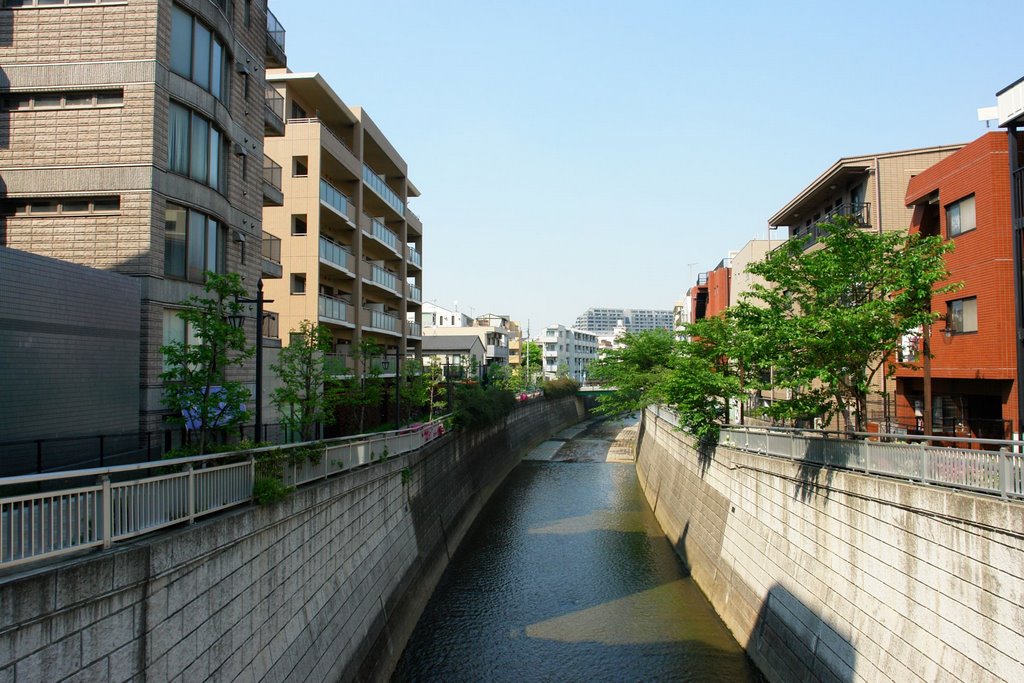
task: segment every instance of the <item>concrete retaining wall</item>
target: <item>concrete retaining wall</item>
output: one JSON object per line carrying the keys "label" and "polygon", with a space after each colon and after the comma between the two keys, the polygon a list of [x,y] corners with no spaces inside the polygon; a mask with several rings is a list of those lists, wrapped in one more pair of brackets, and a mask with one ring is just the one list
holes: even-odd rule
{"label": "concrete retaining wall", "polygon": [[280,504],[240,509],[202,523],[0,580],[0,681],[194,681],[332,681],[388,675],[449,557],[482,505],[528,448],[582,417],[582,408],[574,398],[551,402],[539,401],[521,408],[505,424],[470,435],[447,435],[416,453],[391,458],[300,491]]}
{"label": "concrete retaining wall", "polygon": [[642,425],[636,471],[658,520],[700,586],[737,639],[770,680],[875,681],[1024,680],[1024,506],[992,498],[845,472],[825,470],[795,462],[721,448],[701,454],[690,439],[647,411]]}

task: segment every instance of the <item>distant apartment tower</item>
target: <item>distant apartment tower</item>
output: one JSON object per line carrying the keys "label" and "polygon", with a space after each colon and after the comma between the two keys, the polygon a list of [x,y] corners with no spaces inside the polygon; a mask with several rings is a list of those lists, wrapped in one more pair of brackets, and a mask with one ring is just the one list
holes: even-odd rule
{"label": "distant apartment tower", "polygon": [[543,369],[545,377],[553,378],[563,371],[580,383],[585,383],[589,375],[589,364],[597,359],[598,341],[597,335],[588,331],[576,329],[568,329],[561,325],[547,326],[541,339],[543,358]]}
{"label": "distant apartment tower", "polygon": [[577,318],[573,329],[581,330],[604,335],[611,334],[618,322],[622,321],[628,332],[634,332],[656,329],[672,329],[673,323],[673,310],[636,309],[624,308],[589,308]]}
{"label": "distant apartment tower", "polygon": [[283,125],[283,135],[266,142],[267,164],[280,188],[280,201],[263,208],[265,230],[280,241],[280,259],[284,277],[269,284],[267,292],[279,314],[279,327],[283,345],[304,319],[317,322],[330,328],[338,364],[353,370],[358,364],[353,349],[363,340],[374,340],[388,358],[422,356],[422,224],[407,203],[420,194],[408,177],[407,163],[362,108],[348,106],[318,73],[294,73],[278,68],[267,73],[267,96]]}
{"label": "distant apartment tower", "polygon": [[[261,275],[261,173],[264,126],[263,78],[265,64],[284,66],[284,31],[260,1],[239,3],[223,0],[135,0],[131,2],[6,0],[0,10],[5,45],[0,95],[1,245],[141,279],[140,362],[140,426],[148,430],[162,426],[161,344],[187,338],[189,332],[177,315],[180,301],[202,292],[205,271],[240,273],[252,293]],[[250,361],[235,377],[252,384],[256,369]],[[249,338],[255,338],[255,319],[249,319]]]}

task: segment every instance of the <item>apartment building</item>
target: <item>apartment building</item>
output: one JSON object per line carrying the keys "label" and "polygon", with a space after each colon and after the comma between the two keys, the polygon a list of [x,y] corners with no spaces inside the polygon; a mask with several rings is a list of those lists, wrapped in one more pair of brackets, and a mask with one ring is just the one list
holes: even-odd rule
{"label": "apartment building", "polygon": [[[960,290],[932,297],[932,310],[944,318],[932,326],[930,337],[931,408],[933,433],[988,438],[1009,438],[1020,431],[1017,419],[1015,319],[1013,300],[1013,251],[1010,204],[1010,184],[1007,135],[994,132],[984,135],[911,179],[906,194],[906,205],[913,210],[910,232],[940,236],[955,247],[945,257],[950,281],[964,284]],[[924,375],[920,332],[907,340],[903,354],[917,366],[900,365],[896,372],[896,420],[909,430],[921,430],[924,419]]]}
{"label": "apartment building", "polygon": [[696,282],[689,290],[687,295],[690,303],[686,306],[689,312],[689,317],[688,322],[692,323],[705,318],[708,314],[708,272],[698,274]]}
{"label": "apartment building", "polygon": [[739,303],[743,294],[749,291],[757,284],[764,285],[765,281],[762,277],[751,274],[747,270],[750,265],[764,261],[772,246],[777,246],[781,243],[768,240],[754,240],[749,241],[740,249],[733,253],[731,260],[731,275],[728,306],[734,306]]}
{"label": "apartment building", "polygon": [[507,315],[485,314],[472,320],[470,326],[436,326],[423,328],[424,337],[460,337],[469,335],[476,336],[480,341],[484,349],[484,364],[488,367],[495,364],[504,365],[509,363],[512,322]]}
{"label": "apartment building", "polygon": [[597,359],[598,343],[597,335],[589,331],[569,328],[559,325],[547,327],[541,340],[543,357],[543,369],[545,378],[554,378],[562,371],[566,371],[570,377],[581,383],[585,383],[589,374],[589,364]]}
{"label": "apartment building", "polygon": [[617,324],[621,321],[629,332],[637,332],[654,329],[672,329],[673,319],[673,312],[669,310],[618,308],[589,308],[577,318],[573,329],[605,335],[611,334]]}
{"label": "apartment building", "polygon": [[[144,431],[159,428],[163,421],[160,345],[189,335],[177,315],[180,301],[202,292],[204,271],[240,273],[253,293],[262,274],[261,213],[263,198],[259,168],[263,150],[264,119],[261,86],[265,64],[284,66],[284,32],[262,2],[237,3],[226,0],[169,0],[97,1],[6,0],[0,10],[5,45],[0,86],[0,207],[0,245],[138,278],[141,284],[139,424]],[[256,372],[251,361],[235,377],[251,384]],[[255,339],[255,318],[248,320],[249,339]]]}
{"label": "apartment building", "polygon": [[424,327],[466,327],[472,325],[473,318],[455,309],[451,309],[429,302],[422,303],[422,323]]}
{"label": "apartment building", "polygon": [[293,73],[283,68],[267,70],[267,101],[283,124],[283,135],[266,140],[267,166],[280,181],[280,202],[263,207],[265,233],[280,240],[281,279],[268,284],[267,296],[273,299],[282,341],[286,346],[289,332],[298,328],[301,321],[310,320],[327,326],[332,332],[338,372],[362,371],[354,351],[361,340],[372,340],[381,346],[386,357],[422,357],[422,224],[407,203],[420,194],[409,178],[407,164],[363,108],[348,106],[318,73]]}

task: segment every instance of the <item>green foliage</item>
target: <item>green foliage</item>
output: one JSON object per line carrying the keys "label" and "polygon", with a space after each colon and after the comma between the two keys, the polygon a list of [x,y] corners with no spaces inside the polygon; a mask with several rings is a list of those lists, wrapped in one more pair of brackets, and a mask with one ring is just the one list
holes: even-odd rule
{"label": "green foliage", "polygon": [[861,230],[853,220],[840,216],[825,225],[824,249],[804,251],[804,240],[788,240],[765,259],[748,267],[748,272],[765,278],[767,285],[756,285],[730,313],[739,331],[732,355],[746,369],[750,387],[763,388],[763,382],[752,381],[774,367],[774,387],[793,389],[794,399],[774,402],[768,414],[786,420],[817,413],[830,418],[855,408],[857,429],[862,430],[867,400],[874,380],[894,356],[904,334],[940,317],[930,312],[931,294],[952,291],[957,285],[937,286],[948,277],[943,255],[953,247],[938,238]]}
{"label": "green foliage", "polygon": [[272,367],[282,384],[274,390],[271,400],[280,412],[282,422],[290,431],[298,434],[300,442],[314,439],[317,423],[331,424],[334,420],[336,407],[341,400],[341,386],[331,380],[326,358],[333,346],[333,336],[327,327],[303,319],[298,330],[291,333],[288,346],[282,348],[277,361]]}
{"label": "green foliage", "polygon": [[411,484],[413,476],[413,472],[411,468],[407,466],[402,470],[401,475],[401,480],[403,487]]}
{"label": "green foliage", "polygon": [[440,415],[447,411],[447,388],[444,376],[444,367],[439,364],[431,364],[425,368],[423,376],[427,394],[428,420],[432,420],[435,415]]}
{"label": "green foliage", "polygon": [[167,419],[173,424],[186,424],[186,412],[194,428],[189,430],[189,445],[194,445],[200,453],[206,453],[213,432],[245,423],[250,415],[242,407],[251,396],[244,382],[227,380],[227,373],[232,366],[240,366],[255,353],[254,347],[247,346],[244,329],[232,327],[227,316],[241,315],[244,307],[235,300],[247,295],[238,274],[218,275],[207,271],[206,297],[191,296],[181,304],[185,307],[177,314],[186,324],[194,341],[174,342],[161,347],[166,369],[159,377],[165,383],[163,403],[173,412]]}
{"label": "green foliage", "polygon": [[410,418],[418,417],[428,405],[430,398],[430,389],[423,365],[418,360],[405,360],[401,367],[401,380],[400,395],[403,408],[403,414]]}
{"label": "green foliage", "polygon": [[521,344],[520,353],[521,359],[520,363],[524,368],[528,366],[531,369],[534,376],[542,372],[543,358],[543,352],[542,345],[536,342],[525,340]]}
{"label": "green foliage", "polygon": [[599,398],[597,411],[607,415],[638,411],[651,404],[660,402],[664,399],[663,386],[672,363],[675,341],[672,333],[666,330],[651,330],[637,333],[628,333],[621,339],[622,347],[605,351],[597,361],[591,363],[589,370],[590,378],[606,386],[615,388],[615,392],[606,394]]}
{"label": "green foliage", "polygon": [[373,361],[383,355],[383,347],[372,339],[363,339],[355,348],[355,360],[361,371],[359,376],[348,378],[340,383],[339,404],[352,410],[357,416],[357,431],[362,433],[365,426],[365,417],[367,408],[379,406],[384,396],[384,383],[381,377],[381,368]]}
{"label": "green foliage", "polygon": [[455,393],[453,422],[454,428],[470,431],[494,424],[513,411],[516,404],[514,393],[495,387],[484,388],[475,382],[457,385]]}
{"label": "green foliage", "polygon": [[263,505],[278,502],[286,498],[294,488],[285,485],[279,478],[268,476],[255,478],[253,490],[253,495],[257,504]]}
{"label": "green foliage", "polygon": [[553,379],[542,382],[542,388],[545,398],[552,399],[573,395],[579,391],[580,385],[575,379],[565,376],[560,376]]}

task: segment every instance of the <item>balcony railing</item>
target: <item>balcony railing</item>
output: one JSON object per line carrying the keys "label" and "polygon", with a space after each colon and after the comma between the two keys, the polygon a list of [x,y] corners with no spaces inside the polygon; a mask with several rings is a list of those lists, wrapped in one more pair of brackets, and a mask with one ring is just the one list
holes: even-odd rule
{"label": "balcony railing", "polygon": [[363,309],[370,327],[381,330],[397,333],[400,331],[400,320],[395,316],[378,310],[368,309]]}
{"label": "balcony railing", "polygon": [[265,84],[265,105],[267,109],[276,119],[280,120],[282,127],[284,124],[285,98],[274,88],[270,84]]}
{"label": "balcony railing", "polygon": [[400,253],[398,245],[399,241],[397,234],[392,231],[384,225],[381,221],[364,214],[366,223],[366,232],[380,241],[397,253]]}
{"label": "balcony railing", "polygon": [[272,187],[278,191],[282,191],[282,167],[267,156],[263,157],[263,180]]}
{"label": "balcony railing", "polygon": [[335,242],[324,237],[320,237],[319,244],[319,257],[349,272],[354,272],[353,261],[353,256],[347,248]]}
{"label": "balcony railing", "polygon": [[406,321],[406,330],[407,336],[422,337],[422,328],[421,324],[414,321]]}
{"label": "balcony railing", "polygon": [[262,257],[279,264],[281,263],[281,239],[264,231],[261,242],[261,251]]}
{"label": "balcony railing", "polygon": [[267,33],[278,47],[285,52],[285,45],[286,31],[271,11],[267,7]]}
{"label": "balcony railing", "polygon": [[335,376],[343,376],[353,374],[354,366],[353,360],[349,354],[339,353],[333,354],[325,354],[325,370],[328,375]]}
{"label": "balcony railing", "polygon": [[325,318],[336,321],[353,323],[351,312],[351,306],[342,300],[324,295],[319,295],[318,308],[318,313],[320,318]]}
{"label": "balcony railing", "polygon": [[698,274],[697,279],[697,285],[699,286],[708,284],[708,275],[707,272]]}
{"label": "balcony railing", "polygon": [[321,201],[351,221],[355,222],[355,207],[347,196],[324,179],[320,178],[320,197]]}
{"label": "balcony railing", "polygon": [[408,262],[418,267],[422,268],[422,256],[420,252],[416,250],[412,245],[407,245],[406,256]]}
{"label": "balcony railing", "polygon": [[409,283],[407,289],[408,298],[414,301],[418,302],[422,302],[422,293],[420,288],[413,284]]}
{"label": "balcony railing", "polygon": [[405,204],[398,195],[388,186],[383,178],[379,175],[369,166],[364,163],[363,170],[363,181],[390,206],[401,215],[405,216]]}
{"label": "balcony railing", "polygon": [[796,227],[793,231],[793,238],[806,240],[804,245],[805,249],[815,244],[822,238],[830,234],[825,224],[838,217],[848,217],[853,219],[858,226],[862,228],[870,226],[870,203],[846,203],[834,208],[807,226]]}
{"label": "balcony railing", "polygon": [[363,277],[376,284],[396,292],[400,292],[397,276],[384,268],[368,262],[364,262],[363,267]]}

